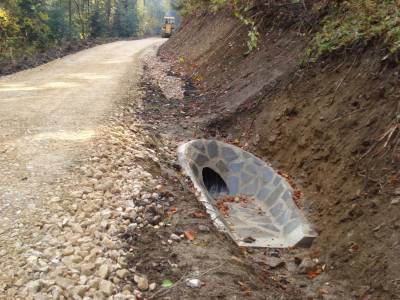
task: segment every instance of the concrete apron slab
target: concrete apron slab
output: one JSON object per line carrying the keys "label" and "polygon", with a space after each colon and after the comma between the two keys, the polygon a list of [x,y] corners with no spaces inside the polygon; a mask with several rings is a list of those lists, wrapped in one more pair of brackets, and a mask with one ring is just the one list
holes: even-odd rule
{"label": "concrete apron slab", "polygon": [[[200,199],[214,223],[219,229],[228,233],[239,246],[282,248],[297,246],[309,247],[317,234],[293,201],[293,189],[288,182],[266,163],[253,155],[237,147],[214,140],[202,140],[194,140],[180,146],[178,150],[179,161],[184,171],[191,179],[195,187],[200,193]],[[245,196],[252,200],[244,204],[233,202],[226,203],[229,208],[229,213],[223,216],[217,207],[217,200],[225,196]]]}

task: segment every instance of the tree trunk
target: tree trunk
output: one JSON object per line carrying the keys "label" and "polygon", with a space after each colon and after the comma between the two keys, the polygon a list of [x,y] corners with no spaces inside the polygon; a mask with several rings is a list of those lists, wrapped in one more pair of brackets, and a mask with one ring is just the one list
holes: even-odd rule
{"label": "tree trunk", "polygon": [[82,13],[82,9],[79,4],[78,0],[74,0],[74,2],[76,6],[78,12],[79,20],[81,27],[81,33],[83,38],[86,39],[85,21],[84,20],[83,16],[84,10]]}
{"label": "tree trunk", "polygon": [[106,15],[107,27],[110,35],[111,31],[111,0],[106,0],[105,3],[105,13]]}
{"label": "tree trunk", "polygon": [[72,38],[72,0],[69,0],[68,4],[69,16],[69,40],[73,39]]}

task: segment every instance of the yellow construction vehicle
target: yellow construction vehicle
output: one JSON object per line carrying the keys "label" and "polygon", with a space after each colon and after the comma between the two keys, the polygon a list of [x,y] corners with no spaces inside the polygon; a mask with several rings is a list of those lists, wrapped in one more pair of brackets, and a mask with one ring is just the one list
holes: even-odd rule
{"label": "yellow construction vehicle", "polygon": [[164,17],[164,24],[162,27],[162,36],[163,38],[167,38],[171,37],[172,34],[175,29],[175,18],[173,17]]}

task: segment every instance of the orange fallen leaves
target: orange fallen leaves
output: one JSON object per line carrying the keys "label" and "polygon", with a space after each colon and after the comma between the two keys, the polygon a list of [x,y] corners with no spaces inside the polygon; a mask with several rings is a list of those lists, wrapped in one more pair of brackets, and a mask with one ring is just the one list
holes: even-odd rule
{"label": "orange fallen leaves", "polygon": [[169,218],[177,212],[177,208],[175,207],[173,207],[169,209],[166,213],[167,218]]}
{"label": "orange fallen leaves", "polygon": [[252,292],[249,286],[245,283],[241,281],[238,281],[238,283],[245,296],[251,296]]}
{"label": "orange fallen leaves", "polygon": [[293,200],[297,206],[299,209],[300,207],[300,200],[303,196],[303,195],[302,191],[299,190],[294,182],[294,181],[291,176],[281,171],[278,171],[278,174],[285,178],[290,185],[293,189],[294,190],[292,198],[293,198]]}
{"label": "orange fallen leaves", "polygon": [[243,261],[239,258],[235,256],[231,256],[231,259],[236,262],[241,263],[243,263]]}
{"label": "orange fallen leaves", "polygon": [[349,251],[351,253],[355,253],[360,251],[360,246],[357,244],[354,243],[350,246]]}
{"label": "orange fallen leaves", "polygon": [[216,205],[222,215],[227,216],[229,215],[229,208],[228,203],[240,203],[241,206],[245,207],[249,202],[253,200],[249,197],[245,195],[239,195],[231,196],[227,195],[221,197],[217,199],[217,201]]}
{"label": "orange fallen leaves", "polygon": [[[392,175],[388,176],[388,182],[392,185],[396,185],[400,183],[400,176],[398,175]],[[399,161],[400,163],[400,158]]]}
{"label": "orange fallen leaves", "polygon": [[191,241],[195,240],[195,236],[194,232],[189,230],[190,231],[185,231],[184,234],[186,238],[187,239]]}
{"label": "orange fallen leaves", "polygon": [[317,269],[316,271],[312,271],[308,272],[307,276],[309,279],[313,279],[321,274],[321,271],[320,273]]}
{"label": "orange fallen leaves", "polygon": [[310,279],[313,279],[318,276],[325,270],[326,266],[325,264],[323,265],[317,265],[315,269],[307,273],[307,277]]}
{"label": "orange fallen leaves", "polygon": [[371,295],[366,293],[367,294],[364,294],[361,298],[361,300],[371,300],[372,299]]}
{"label": "orange fallen leaves", "polygon": [[202,219],[206,218],[207,215],[205,215],[207,214],[201,211],[196,211],[191,214],[194,218],[196,218]]}

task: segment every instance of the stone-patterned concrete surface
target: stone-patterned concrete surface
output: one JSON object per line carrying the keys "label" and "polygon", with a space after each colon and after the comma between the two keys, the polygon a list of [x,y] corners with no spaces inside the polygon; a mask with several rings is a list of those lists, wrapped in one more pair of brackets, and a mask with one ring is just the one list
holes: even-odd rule
{"label": "stone-patterned concrete surface", "polygon": [[[217,227],[228,232],[233,239],[241,246],[260,247],[289,247],[299,245],[308,246],[317,235],[293,201],[293,190],[289,183],[272,168],[257,157],[237,147],[214,140],[195,140],[180,146],[178,152],[180,164],[201,194],[200,200],[205,206]],[[241,203],[226,203],[229,207],[229,214],[224,216],[219,211],[216,206],[216,200],[225,194],[247,196],[252,200],[245,204]],[[216,183],[216,188],[206,186],[205,182],[210,181],[208,172],[203,172],[209,168],[217,173],[223,182]],[[226,188],[220,188],[221,183]]]}

